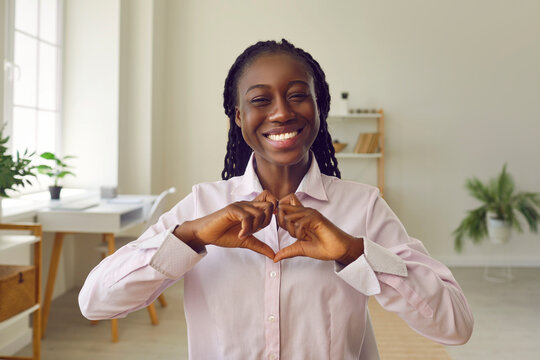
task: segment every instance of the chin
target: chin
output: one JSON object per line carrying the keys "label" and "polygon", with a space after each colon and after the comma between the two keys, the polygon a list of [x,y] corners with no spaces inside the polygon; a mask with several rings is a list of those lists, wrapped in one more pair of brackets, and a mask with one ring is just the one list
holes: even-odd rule
{"label": "chin", "polygon": [[292,152],[285,152],[281,153],[273,154],[268,157],[264,156],[266,160],[277,165],[284,166],[292,166],[301,163],[303,159],[309,158],[309,151],[305,152],[299,152],[296,151]]}

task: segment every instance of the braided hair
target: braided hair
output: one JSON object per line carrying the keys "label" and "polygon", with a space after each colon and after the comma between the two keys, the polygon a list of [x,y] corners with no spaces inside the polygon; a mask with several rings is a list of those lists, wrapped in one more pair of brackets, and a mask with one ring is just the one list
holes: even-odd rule
{"label": "braided hair", "polygon": [[221,175],[224,181],[235,176],[243,175],[250,157],[253,150],[249,147],[242,136],[241,129],[235,122],[237,100],[237,90],[238,82],[245,68],[261,55],[283,53],[293,56],[304,63],[314,80],[317,103],[320,119],[320,128],[316,138],[311,147],[322,173],[331,176],[341,177],[331,137],[328,131],[327,118],[330,107],[330,97],[329,88],[325,78],[325,74],[316,60],[308,53],[290,43],[283,38],[280,43],[273,41],[260,41],[246,49],[236,60],[230,69],[225,81],[224,92],[224,110],[230,121],[228,136],[227,151],[224,163],[224,168]]}

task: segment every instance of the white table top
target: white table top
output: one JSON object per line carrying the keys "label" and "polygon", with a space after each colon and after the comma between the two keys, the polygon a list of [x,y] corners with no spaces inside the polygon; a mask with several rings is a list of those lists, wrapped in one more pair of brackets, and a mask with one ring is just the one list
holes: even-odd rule
{"label": "white table top", "polygon": [[50,200],[48,192],[29,194],[13,199],[3,199],[9,203],[3,209],[2,222],[15,221],[34,216],[43,227],[43,231],[55,232],[94,233],[116,233],[124,231],[143,222],[157,196],[151,195],[120,195],[113,199],[100,199],[98,190],[72,189],[62,189],[62,200]]}
{"label": "white table top", "polygon": [[[77,210],[70,207],[72,204],[76,208],[77,202],[69,203],[64,206],[58,204],[45,209],[39,210],[37,215],[38,221],[43,227],[43,231],[58,232],[95,233],[119,233],[143,222],[157,196],[139,195],[121,195],[113,199],[95,199],[97,205],[82,209]],[[90,205],[88,204],[85,199],[85,205]]]}

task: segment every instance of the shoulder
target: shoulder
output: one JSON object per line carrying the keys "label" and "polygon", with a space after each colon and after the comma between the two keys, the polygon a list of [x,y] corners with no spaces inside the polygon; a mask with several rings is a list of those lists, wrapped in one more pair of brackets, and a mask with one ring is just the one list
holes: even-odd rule
{"label": "shoulder", "polygon": [[237,176],[232,178],[228,180],[223,180],[208,182],[203,182],[193,185],[192,190],[194,194],[201,195],[223,194],[230,193],[238,185],[241,179],[241,176]]}
{"label": "shoulder", "polygon": [[328,197],[331,200],[342,200],[346,198],[354,199],[356,201],[360,200],[364,201],[369,200],[370,202],[380,195],[380,192],[378,188],[374,186],[349,180],[343,180],[333,176],[321,174],[323,184]]}

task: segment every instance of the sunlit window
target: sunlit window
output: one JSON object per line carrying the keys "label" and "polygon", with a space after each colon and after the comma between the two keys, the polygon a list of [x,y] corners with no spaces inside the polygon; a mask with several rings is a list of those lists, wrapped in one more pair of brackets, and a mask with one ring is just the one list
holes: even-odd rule
{"label": "sunlit window", "polygon": [[61,95],[62,21],[62,0],[6,0],[6,33],[7,33],[4,63],[5,75],[5,108],[6,134],[10,135],[10,147],[13,153],[27,149],[39,154],[45,151],[58,152],[60,143]]}

